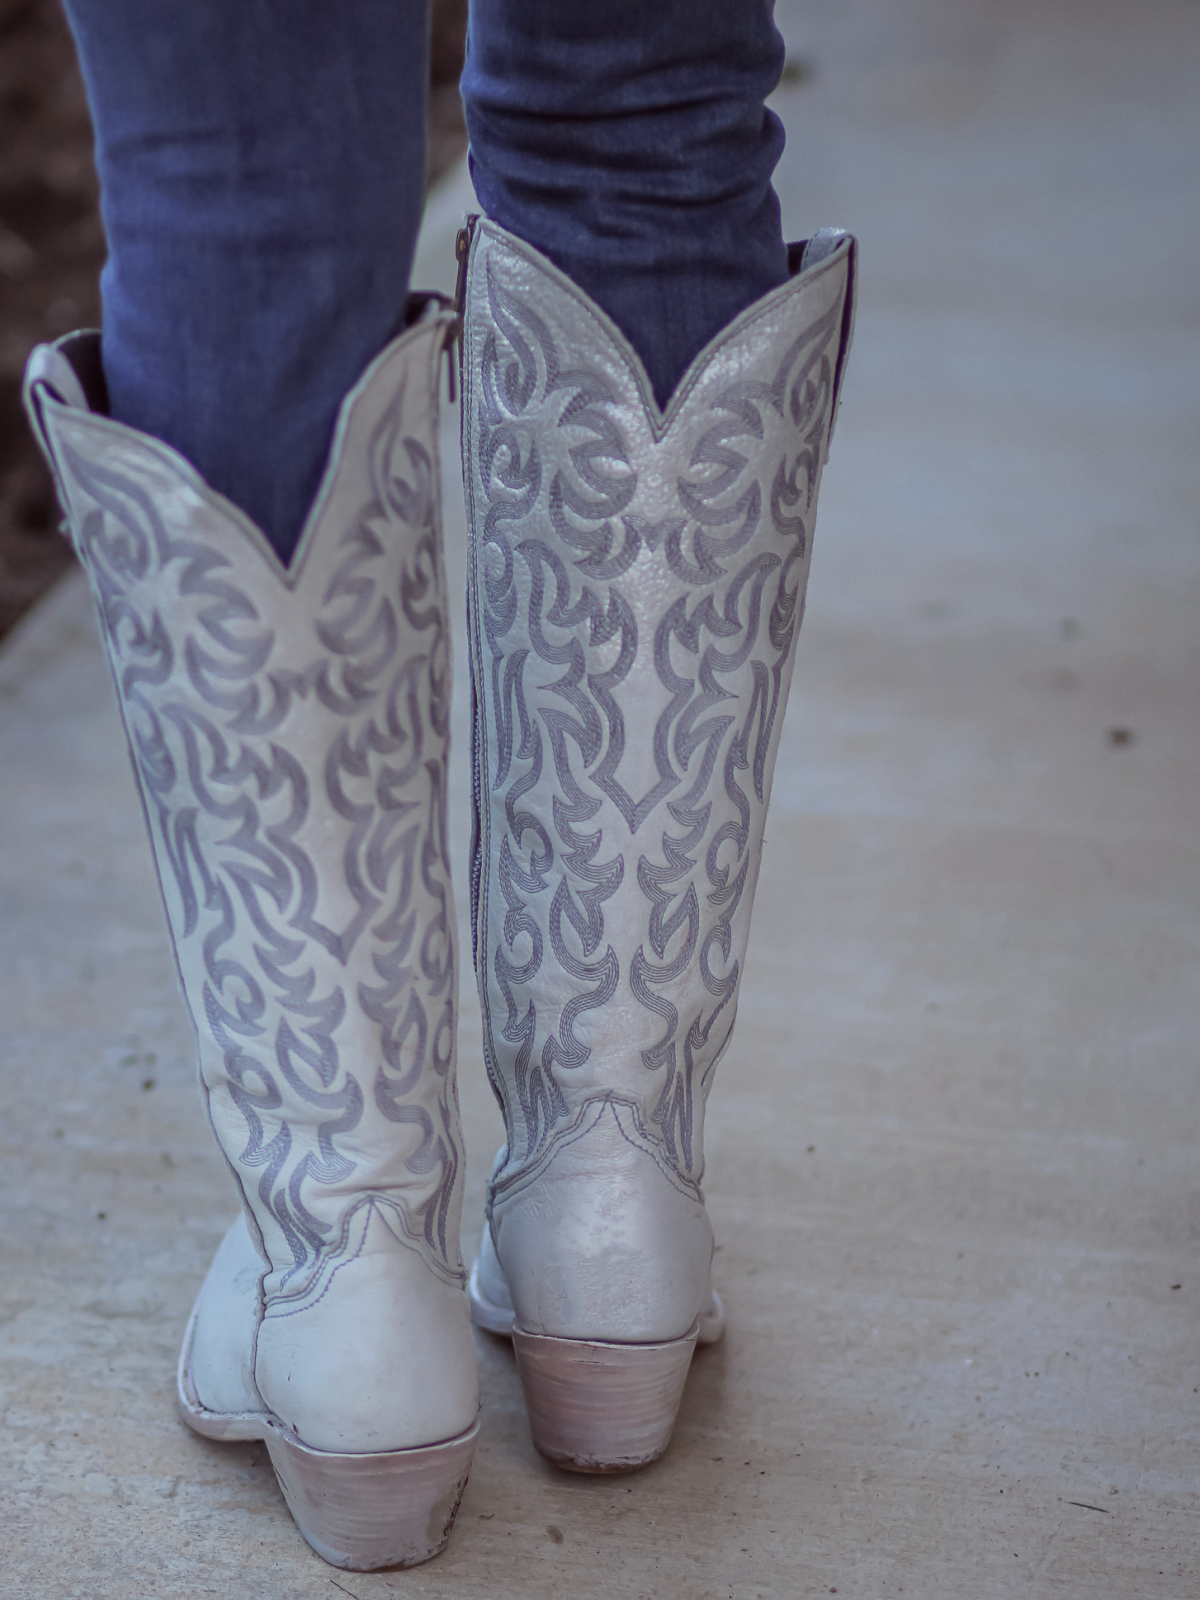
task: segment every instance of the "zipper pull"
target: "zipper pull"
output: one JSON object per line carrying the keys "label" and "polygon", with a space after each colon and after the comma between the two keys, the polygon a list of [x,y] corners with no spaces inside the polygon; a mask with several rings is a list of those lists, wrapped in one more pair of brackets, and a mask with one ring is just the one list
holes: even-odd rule
{"label": "zipper pull", "polygon": [[455,343],[461,338],[461,322],[456,319],[447,329],[443,347],[447,362],[448,401],[452,406],[457,402],[458,392],[455,357],[454,352]]}
{"label": "zipper pull", "polygon": [[[448,336],[446,348],[450,368],[449,381],[449,398],[452,404],[457,399],[457,389],[462,387],[463,367],[465,348],[464,327],[466,284],[472,240],[479,220],[479,214],[473,213],[465,216],[465,225],[457,232],[455,250],[458,269],[453,307],[457,316],[452,333]],[[456,388],[453,364],[450,354],[454,337],[458,342],[458,374],[459,382]]]}
{"label": "zipper pull", "polygon": [[461,321],[464,313],[467,272],[471,245],[474,233],[479,220],[479,214],[468,214],[465,220],[465,225],[457,232],[455,252],[458,263],[458,270],[454,301],[455,310]]}

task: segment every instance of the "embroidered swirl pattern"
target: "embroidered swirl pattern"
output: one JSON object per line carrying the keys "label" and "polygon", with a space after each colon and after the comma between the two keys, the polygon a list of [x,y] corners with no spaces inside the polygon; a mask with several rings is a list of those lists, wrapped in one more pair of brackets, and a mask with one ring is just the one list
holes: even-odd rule
{"label": "embroidered swirl pattern", "polygon": [[251,548],[244,532],[142,445],[87,450],[69,424],[60,427],[57,453],[67,484],[77,547],[95,588],[201,1054],[213,1124],[246,1190],[273,1264],[267,1283],[275,1308],[301,1306],[319,1292],[373,1210],[449,1281],[462,1281],[457,1231],[462,1162],[454,1081],[456,942],[448,868],[445,779],[450,679],[426,350],[420,345],[404,382],[392,381],[387,404],[367,394],[365,470],[340,477],[292,582]]}
{"label": "embroidered swirl pattern", "polygon": [[837,273],[815,295],[783,302],[767,337],[751,337],[749,354],[712,363],[658,437],[619,347],[576,295],[486,231],[473,252],[468,303],[466,461],[473,558],[470,604],[476,700],[475,762],[478,841],[472,884],[488,1066],[510,1134],[501,1184],[544,1157],[548,1141],[578,1125],[577,1107],[605,1095],[643,1106],[640,1123],[674,1173],[699,1181],[703,1095],[733,1024],[771,776],[802,608],[812,524],[828,432],[844,302]]}

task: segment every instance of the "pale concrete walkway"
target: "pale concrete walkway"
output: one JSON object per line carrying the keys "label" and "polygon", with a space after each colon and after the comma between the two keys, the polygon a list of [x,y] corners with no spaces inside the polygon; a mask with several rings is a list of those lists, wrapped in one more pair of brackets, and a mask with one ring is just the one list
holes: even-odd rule
{"label": "pale concrete walkway", "polygon": [[[1199,212],[1193,187],[1200,125],[1200,10],[1184,0],[856,0],[781,6],[781,24],[818,76],[778,96],[792,138],[781,179],[793,232],[843,221],[863,236],[863,300],[857,349],[828,483],[737,1039],[713,1095],[708,1187],[730,1334],[696,1360],[675,1445],[661,1464],[629,1481],[558,1476],[531,1452],[509,1354],[484,1339],[485,1443],[448,1554],[412,1574],[332,1575],[295,1535],[260,1450],[200,1443],[171,1414],[172,1363],[193,1292],[232,1209],[230,1185],[204,1125],[129,774],[83,596],[60,590],[0,660],[0,999],[4,1030],[0,1421],[0,1595],[19,1597],[444,1597],[637,1596],[1042,1597],[1200,1596],[1199,1210],[1200,922]],[[471,1147],[470,1233],[499,1128],[479,1063],[477,1011],[467,985],[461,1085]],[[460,197],[436,202],[422,257],[444,263]],[[451,540],[461,570],[461,510]]]}

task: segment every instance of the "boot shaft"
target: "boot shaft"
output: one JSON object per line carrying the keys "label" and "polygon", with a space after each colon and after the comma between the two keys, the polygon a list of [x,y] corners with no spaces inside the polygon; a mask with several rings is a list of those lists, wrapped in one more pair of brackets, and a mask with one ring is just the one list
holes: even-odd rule
{"label": "boot shaft", "polygon": [[72,535],[98,602],[102,633],[129,741],[186,999],[195,1025],[208,1112],[270,1266],[263,1293],[275,1309],[296,1309],[320,1295],[337,1263],[388,1234],[414,1248],[442,1281],[458,1284],[462,1161],[455,1088],[456,940],[445,831],[450,658],[439,518],[436,401],[440,359],[452,320],[444,313],[417,324],[379,356],[344,404],[325,481],[292,564],[285,570],[259,531],[170,448],[89,408],[82,373],[100,407],[96,335],[37,352],[29,370],[29,408],[56,472]]}
{"label": "boot shaft", "polygon": [[470,621],[475,703],[474,932],[489,1072],[504,1110],[510,1140],[492,1189],[495,1202],[543,1167],[562,1138],[583,1138],[605,1101],[624,1141],[642,1150],[681,1192],[699,1198],[704,1096],[733,1026],[771,782],[804,599],[816,503],[851,332],[853,241],[829,231],[812,242],[792,281],[751,307],[698,357],[661,413],[634,350],[589,300],[538,254],[486,221],[475,230],[465,271],[463,464],[471,533]]}

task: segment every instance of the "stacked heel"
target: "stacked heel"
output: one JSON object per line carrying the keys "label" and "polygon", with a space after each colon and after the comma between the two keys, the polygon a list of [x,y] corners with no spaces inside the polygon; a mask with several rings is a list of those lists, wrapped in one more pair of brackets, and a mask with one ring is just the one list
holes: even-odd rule
{"label": "stacked heel", "polygon": [[698,1334],[698,1323],[684,1337],[658,1344],[622,1344],[534,1335],[513,1327],[512,1338],[535,1447],[544,1457],[561,1468],[584,1473],[613,1473],[635,1470],[659,1459],[669,1444]]}
{"label": "stacked heel", "polygon": [[276,1425],[266,1432],[265,1442],[289,1511],[307,1542],[324,1560],[340,1568],[359,1571],[418,1565],[438,1554],[447,1542],[468,1478],[479,1429],[478,1424],[450,1441],[417,1448],[373,1454],[339,1454],[311,1449]]}

